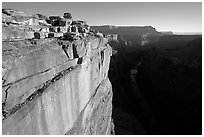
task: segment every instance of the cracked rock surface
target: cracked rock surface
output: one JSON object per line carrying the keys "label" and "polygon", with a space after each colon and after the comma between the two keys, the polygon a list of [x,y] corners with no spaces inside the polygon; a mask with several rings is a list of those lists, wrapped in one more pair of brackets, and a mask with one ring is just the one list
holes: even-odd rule
{"label": "cracked rock surface", "polygon": [[23,12],[11,9],[2,9],[2,134],[23,135],[35,134],[38,135],[42,134],[47,135],[82,134],[113,134],[114,126],[112,120],[112,87],[107,75],[109,68],[110,58],[112,54],[112,48],[107,44],[108,40],[104,38],[102,34],[94,32],[85,21],[74,21],[71,17],[71,13],[65,13],[63,18],[58,18],[58,21],[54,21],[46,16],[38,14],[34,15],[29,15]]}
{"label": "cracked rock surface", "polygon": [[3,134],[111,134],[112,124],[111,120],[112,108],[112,88],[107,76],[109,66],[110,56],[112,55],[110,46],[107,44],[107,40],[104,38],[98,38],[91,36],[80,40],[76,40],[72,42],[60,40],[56,38],[35,40],[34,45],[30,40],[4,41],[2,44],[2,98],[2,116],[3,114],[2,131]]}

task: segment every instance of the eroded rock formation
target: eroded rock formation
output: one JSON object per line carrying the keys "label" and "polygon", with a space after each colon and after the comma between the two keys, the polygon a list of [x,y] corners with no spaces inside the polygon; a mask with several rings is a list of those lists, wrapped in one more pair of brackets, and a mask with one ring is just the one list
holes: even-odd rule
{"label": "eroded rock formation", "polygon": [[123,38],[123,40],[129,42],[129,45],[133,46],[137,46],[144,45],[152,43],[156,43],[159,39],[161,36],[163,34],[157,31],[156,30],[156,29],[151,26],[137,27],[139,26],[112,26],[106,25],[102,26],[91,26],[93,29],[109,35],[112,34],[123,36],[118,38]]}
{"label": "eroded rock formation", "polygon": [[[28,39],[25,38],[20,40],[15,37],[11,39],[4,39],[2,46],[2,70],[2,113],[3,117],[2,126],[2,133],[5,134],[111,134],[113,131],[113,125],[111,117],[112,113],[112,87],[108,77],[108,73],[110,58],[112,54],[112,49],[107,43],[107,39],[103,37],[97,37],[89,35],[86,35],[77,40],[70,40],[62,37],[50,38]],[[11,26],[16,29],[14,32],[19,33],[20,27]],[[9,37],[12,33],[5,34],[3,30],[3,36]],[[21,35],[25,35],[27,31],[23,30]]]}

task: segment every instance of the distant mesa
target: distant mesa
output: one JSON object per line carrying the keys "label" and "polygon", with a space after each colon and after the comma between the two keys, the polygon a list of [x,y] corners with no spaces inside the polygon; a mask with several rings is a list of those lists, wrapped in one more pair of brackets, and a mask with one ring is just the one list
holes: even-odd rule
{"label": "distant mesa", "polygon": [[105,25],[103,26],[91,26],[92,29],[99,31],[104,34],[121,35],[124,41],[126,41],[126,44],[133,45],[137,45],[135,46],[141,45],[145,45],[150,43],[155,42],[159,40],[159,38],[162,34],[155,29],[154,27],[150,26],[117,26]]}
{"label": "distant mesa", "polygon": [[171,31],[159,31],[163,34],[161,35],[172,35],[175,34]]}
{"label": "distant mesa", "polygon": [[[123,31],[123,33],[134,32],[137,33],[143,33],[147,32],[158,33],[154,27],[150,26],[119,26],[107,25],[104,25],[100,26],[92,26],[90,27],[96,30],[103,31],[111,30],[110,32],[115,33],[113,32],[118,32],[122,33],[121,31]],[[112,33],[108,33],[110,34]]]}

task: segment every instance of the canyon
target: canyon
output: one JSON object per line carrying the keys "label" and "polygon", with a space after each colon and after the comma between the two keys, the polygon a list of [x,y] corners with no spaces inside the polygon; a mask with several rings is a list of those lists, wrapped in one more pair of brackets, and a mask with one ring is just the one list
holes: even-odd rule
{"label": "canyon", "polygon": [[117,38],[113,41],[109,41],[109,45],[114,49],[117,54],[112,55],[109,73],[109,77],[113,87],[113,119],[117,120],[114,122],[115,128],[115,134],[136,134],[159,135],[187,135],[202,134],[202,35],[161,35],[159,39],[147,42],[143,47],[142,42],[142,35],[151,33],[148,29],[144,29],[140,36],[138,36],[138,45],[131,45],[123,35],[115,33],[108,37]]}
{"label": "canyon", "polygon": [[9,134],[16,135],[40,134],[49,135],[193,135],[202,134],[202,35],[173,35],[172,32],[158,32],[155,27],[149,26],[140,27],[134,26],[89,26],[85,21],[77,20],[73,20],[70,13],[64,13],[64,17],[56,16],[47,17],[41,14],[29,15],[20,11],[9,9],[2,9],[2,133],[5,135]]}

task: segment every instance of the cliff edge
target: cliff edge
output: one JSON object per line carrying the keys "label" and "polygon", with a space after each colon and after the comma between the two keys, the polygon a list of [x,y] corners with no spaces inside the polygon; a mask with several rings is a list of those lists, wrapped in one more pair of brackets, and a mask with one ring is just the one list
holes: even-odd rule
{"label": "cliff edge", "polygon": [[[67,32],[48,31],[46,32],[41,31],[57,28],[51,25],[33,24],[26,25],[21,23],[8,22],[3,22],[3,31],[2,54],[2,113],[3,117],[2,124],[2,134],[9,134],[65,134],[110,134],[113,130],[113,125],[111,117],[112,113],[112,87],[107,75],[112,51],[111,47],[107,43],[107,39],[101,36],[87,32],[74,31],[73,27],[79,30],[78,26],[73,24],[57,27],[61,29],[65,28]],[[15,29],[16,34],[14,37],[12,33],[3,33]],[[29,38],[23,36],[30,31],[33,35]],[[11,16],[11,14],[7,11],[5,16]],[[20,37],[18,32],[22,32]],[[39,21],[41,19],[35,19]],[[6,10],[4,10],[4,15]]]}

